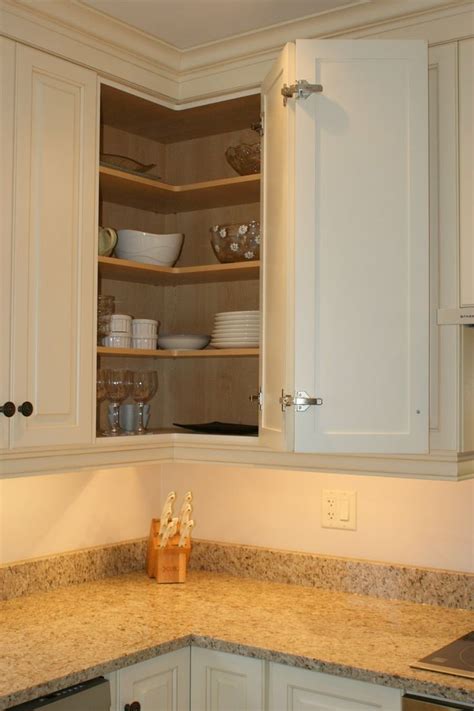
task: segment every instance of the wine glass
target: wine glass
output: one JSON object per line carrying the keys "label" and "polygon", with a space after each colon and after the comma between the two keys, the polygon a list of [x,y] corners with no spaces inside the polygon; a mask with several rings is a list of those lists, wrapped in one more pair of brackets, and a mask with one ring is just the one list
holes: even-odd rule
{"label": "wine glass", "polygon": [[121,434],[122,430],[119,424],[119,409],[120,405],[128,396],[130,392],[131,382],[131,371],[124,369],[110,369],[106,371],[105,382],[106,396],[112,406],[111,421],[111,427],[105,434],[109,436],[116,436]]}
{"label": "wine glass", "polygon": [[98,432],[100,428],[100,405],[107,397],[106,386],[107,370],[101,368],[97,369],[96,384],[96,400],[97,404],[96,427]]}
{"label": "wine glass", "polygon": [[138,405],[138,420],[137,427],[134,434],[142,434],[146,432],[143,422],[143,415],[144,405],[153,397],[157,390],[158,384],[158,380],[156,371],[132,371],[131,376],[131,387],[130,394],[132,398]]}

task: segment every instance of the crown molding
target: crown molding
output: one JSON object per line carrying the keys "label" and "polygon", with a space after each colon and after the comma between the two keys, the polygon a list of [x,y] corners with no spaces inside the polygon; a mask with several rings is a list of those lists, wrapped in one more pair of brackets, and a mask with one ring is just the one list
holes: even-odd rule
{"label": "crown molding", "polygon": [[[462,14],[472,12],[474,8],[473,0],[357,0],[340,9],[281,24],[186,50],[180,50],[76,0],[0,0],[0,32],[13,39],[52,53],[96,70],[102,77],[127,84],[133,88],[145,90],[155,97],[174,101],[178,105],[256,88],[284,44],[297,38],[360,37],[406,32],[408,37],[416,35],[417,27],[422,26],[421,35],[430,42],[448,41],[463,34],[473,21],[462,20]],[[450,21],[455,26],[451,34],[442,35]],[[425,29],[437,25],[437,34]]]}

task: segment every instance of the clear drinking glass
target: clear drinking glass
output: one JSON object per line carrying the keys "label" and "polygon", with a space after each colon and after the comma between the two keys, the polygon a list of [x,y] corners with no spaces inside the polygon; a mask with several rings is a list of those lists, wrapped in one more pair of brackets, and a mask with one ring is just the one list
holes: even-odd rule
{"label": "clear drinking glass", "polygon": [[142,434],[146,432],[143,422],[143,413],[144,405],[153,397],[157,390],[158,384],[158,380],[156,371],[132,371],[131,376],[131,387],[130,394],[132,398],[138,405],[138,420],[137,427],[134,434]]}
{"label": "clear drinking glass", "polygon": [[121,403],[127,398],[130,393],[131,385],[131,371],[124,369],[110,369],[106,371],[105,382],[106,396],[112,406],[111,421],[111,428],[104,433],[108,436],[116,436],[122,434],[122,429],[119,424],[119,408]]}

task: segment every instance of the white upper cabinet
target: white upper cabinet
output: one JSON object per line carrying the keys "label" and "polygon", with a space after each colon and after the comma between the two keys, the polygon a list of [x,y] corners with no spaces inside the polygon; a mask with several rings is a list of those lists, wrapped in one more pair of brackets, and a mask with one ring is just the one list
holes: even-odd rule
{"label": "white upper cabinet", "polygon": [[11,363],[9,397],[17,406],[28,400],[33,406],[33,414],[27,418],[18,412],[10,421],[9,447],[16,448],[86,443],[92,441],[94,338],[94,312],[96,209],[97,86],[95,73],[81,67],[21,45],[16,45],[16,66],[14,108],[14,175],[12,221],[7,240],[11,243],[12,291]]}
{"label": "white upper cabinet", "polygon": [[[429,356],[427,46],[422,41],[300,41],[286,48],[277,67],[266,80],[263,90],[265,176],[263,308],[264,312],[262,438],[266,443],[303,452],[417,453],[428,450],[428,388]],[[280,92],[284,83],[293,84],[298,78],[323,89],[305,98],[290,98],[285,107]],[[283,412],[279,399],[282,389],[289,396],[304,392],[323,403],[299,412],[292,405]]]}

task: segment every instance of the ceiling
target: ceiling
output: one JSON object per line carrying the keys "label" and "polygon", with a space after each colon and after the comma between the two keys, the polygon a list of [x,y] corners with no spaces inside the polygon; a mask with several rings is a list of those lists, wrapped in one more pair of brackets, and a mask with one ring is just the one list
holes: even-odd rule
{"label": "ceiling", "polygon": [[353,5],[362,4],[371,0],[80,0],[84,3],[112,17],[147,33],[181,50],[189,49],[200,45],[271,26]]}

